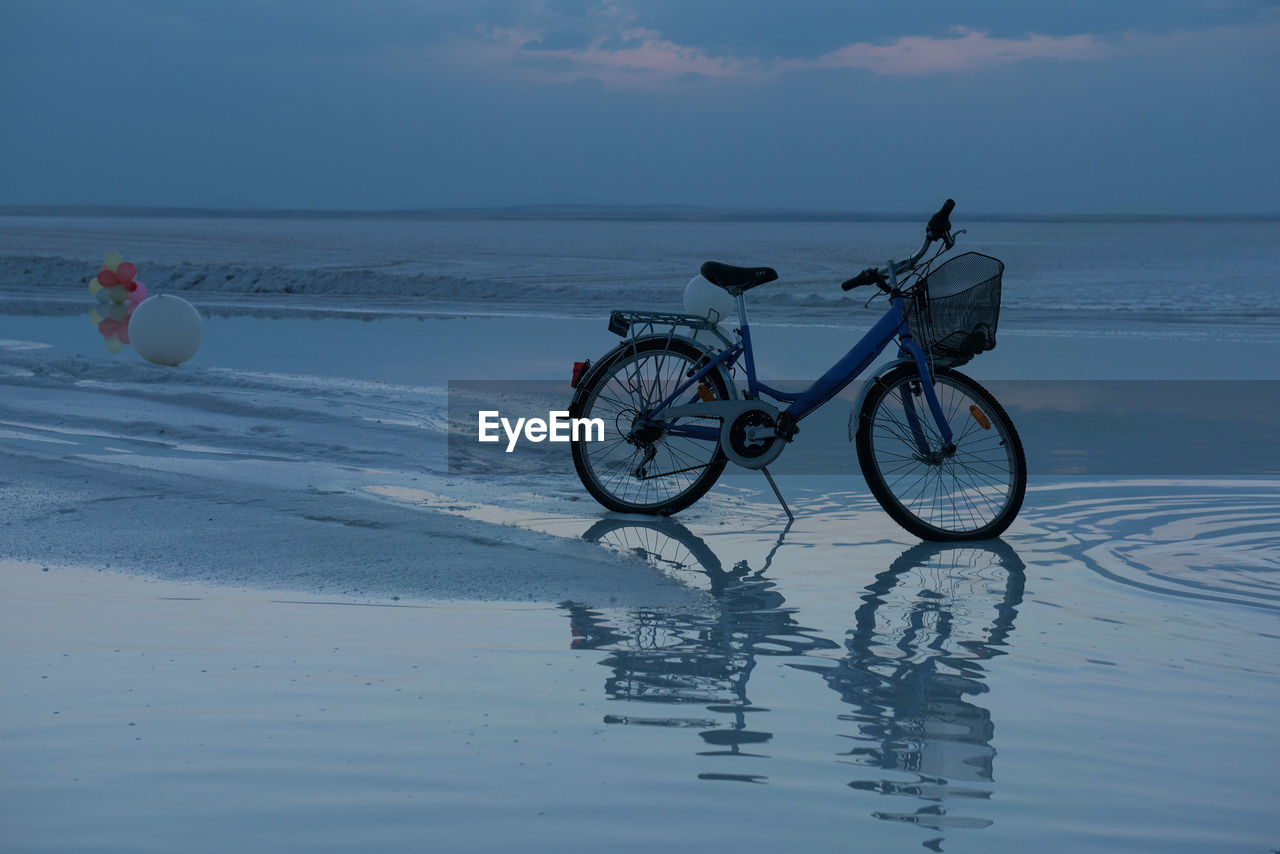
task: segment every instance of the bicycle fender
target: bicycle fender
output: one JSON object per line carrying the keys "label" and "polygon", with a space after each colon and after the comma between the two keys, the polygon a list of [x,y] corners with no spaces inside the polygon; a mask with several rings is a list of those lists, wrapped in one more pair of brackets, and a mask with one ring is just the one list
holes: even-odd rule
{"label": "bicycle fender", "polygon": [[858,425],[858,417],[867,396],[873,384],[890,371],[904,364],[916,364],[914,357],[906,356],[891,361],[882,366],[873,377],[863,384],[852,406],[849,422],[848,435],[849,441],[854,441]]}

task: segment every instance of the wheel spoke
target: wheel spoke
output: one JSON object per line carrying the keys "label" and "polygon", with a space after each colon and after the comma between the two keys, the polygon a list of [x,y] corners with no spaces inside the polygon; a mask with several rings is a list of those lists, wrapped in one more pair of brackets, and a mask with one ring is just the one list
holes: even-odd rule
{"label": "wheel spoke", "polygon": [[[697,361],[692,354],[668,342],[663,346],[646,349],[643,343],[622,355],[606,376],[597,381],[582,408],[582,417],[600,417],[621,434],[604,442],[582,443],[573,450],[582,464],[579,471],[600,499],[601,493],[626,510],[659,513],[697,488],[704,492],[723,466],[717,441],[667,434],[651,427],[657,434],[651,438],[642,435],[639,441],[628,437],[640,416],[675,392]],[[694,419],[687,423],[716,423],[714,419]],[[717,396],[727,395],[727,389],[716,388]],[[643,464],[644,476],[637,474]],[[719,459],[720,467],[712,469]]]}
{"label": "wheel spoke", "polygon": [[[967,380],[954,372],[939,372],[933,385],[939,406],[953,432],[949,450],[923,394],[912,393],[921,380],[912,372],[902,372],[868,400],[862,414],[860,454],[870,482],[873,477],[881,488],[876,497],[891,511],[915,520],[933,537],[964,536],[989,529],[1016,513],[1015,498],[1020,503],[1025,474],[1020,450],[1015,454],[1012,428],[980,390],[975,391]],[[992,423],[986,428],[970,413],[974,407]],[[928,453],[921,454],[916,435],[924,437]],[[914,423],[908,423],[909,413],[914,413]]]}

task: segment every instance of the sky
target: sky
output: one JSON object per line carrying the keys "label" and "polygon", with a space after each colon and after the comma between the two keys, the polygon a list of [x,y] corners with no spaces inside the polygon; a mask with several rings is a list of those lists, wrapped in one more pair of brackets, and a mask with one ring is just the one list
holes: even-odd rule
{"label": "sky", "polygon": [[948,195],[978,213],[1280,214],[1280,2],[1256,0],[964,0],[603,0],[365,0],[102,0],[0,0],[0,205],[129,205],[387,210],[556,204],[649,205],[879,211],[931,210]]}

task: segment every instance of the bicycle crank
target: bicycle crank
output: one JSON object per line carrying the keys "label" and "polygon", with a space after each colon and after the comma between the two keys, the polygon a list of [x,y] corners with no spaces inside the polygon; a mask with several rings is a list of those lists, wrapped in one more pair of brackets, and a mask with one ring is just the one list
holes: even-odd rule
{"label": "bicycle crank", "polygon": [[756,401],[752,407],[723,422],[721,433],[721,447],[727,457],[735,463],[749,469],[762,469],[776,459],[786,446],[786,441],[778,434],[779,414],[774,407]]}

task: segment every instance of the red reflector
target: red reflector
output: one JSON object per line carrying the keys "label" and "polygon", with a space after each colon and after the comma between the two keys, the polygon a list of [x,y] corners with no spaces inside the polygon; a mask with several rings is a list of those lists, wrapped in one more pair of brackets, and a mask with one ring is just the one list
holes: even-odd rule
{"label": "red reflector", "polygon": [[589,361],[576,361],[573,365],[573,369],[571,379],[571,387],[576,388],[590,363]]}

